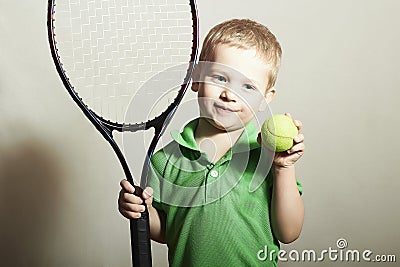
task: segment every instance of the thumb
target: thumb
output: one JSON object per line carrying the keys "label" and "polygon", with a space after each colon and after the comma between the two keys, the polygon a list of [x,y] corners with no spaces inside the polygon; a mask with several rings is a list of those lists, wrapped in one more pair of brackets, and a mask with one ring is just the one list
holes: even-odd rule
{"label": "thumb", "polygon": [[153,197],[153,189],[151,187],[147,187],[143,190],[143,194],[142,195],[144,200],[145,200],[149,199]]}
{"label": "thumb", "polygon": [[133,187],[126,179],[122,179],[124,180],[121,180],[120,185],[122,189],[129,193],[133,194],[135,191],[134,185]]}

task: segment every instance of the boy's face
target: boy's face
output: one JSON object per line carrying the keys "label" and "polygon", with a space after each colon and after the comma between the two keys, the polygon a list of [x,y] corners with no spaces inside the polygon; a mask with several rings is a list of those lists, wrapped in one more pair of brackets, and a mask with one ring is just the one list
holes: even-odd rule
{"label": "boy's face", "polygon": [[275,89],[272,88],[267,91],[269,65],[261,58],[257,54],[256,50],[241,49],[227,45],[218,45],[215,50],[213,62],[200,62],[197,75],[195,82],[192,87],[193,91],[198,92],[198,101],[200,109],[200,116],[208,120],[216,128],[227,131],[233,131],[244,127],[247,123],[253,119],[254,113],[265,109],[275,93]]}

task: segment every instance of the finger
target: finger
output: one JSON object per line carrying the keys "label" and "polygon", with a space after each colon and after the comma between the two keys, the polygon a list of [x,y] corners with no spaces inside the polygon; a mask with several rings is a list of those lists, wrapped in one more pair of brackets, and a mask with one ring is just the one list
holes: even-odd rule
{"label": "finger", "polygon": [[300,153],[303,154],[305,149],[305,147],[304,143],[297,143],[299,144],[295,144],[291,149],[287,150],[287,153],[290,154],[302,152]]}
{"label": "finger", "polygon": [[133,194],[135,191],[134,185],[133,187],[126,179],[124,179],[120,181],[120,185],[122,189],[123,189],[127,192]]}
{"label": "finger", "polygon": [[119,210],[121,214],[134,213],[140,213],[145,211],[145,206],[140,204],[135,204],[127,202],[126,202],[121,198],[119,198],[118,201],[118,210]]}
{"label": "finger", "polygon": [[129,207],[125,204],[127,203],[120,202],[120,200],[119,198],[118,205],[118,209],[121,214],[128,219],[131,219],[140,218],[140,213],[131,211]]}
{"label": "finger", "polygon": [[141,213],[135,212],[124,211],[120,211],[122,215],[128,219],[139,219],[141,217]]}
{"label": "finger", "polygon": [[301,151],[304,151],[305,149],[305,144],[303,143],[300,143],[296,144],[290,149],[288,151],[289,154]]}
{"label": "finger", "polygon": [[289,155],[288,154],[286,158],[285,157],[285,161],[289,163],[290,161],[290,165],[292,165],[296,163],[302,156],[305,153],[303,152],[295,152],[297,153],[293,153]]}
{"label": "finger", "polygon": [[139,197],[133,194],[126,192],[122,191],[121,193],[120,191],[120,197],[123,202],[125,202],[135,204],[142,204],[143,202],[143,200]]}
{"label": "finger", "polygon": [[295,143],[300,143],[304,141],[304,135],[303,134],[299,134],[293,139]]}
{"label": "finger", "polygon": [[120,203],[119,204],[119,208],[121,211],[132,212],[140,213],[145,211],[145,206],[140,204],[135,204],[122,202]]}
{"label": "finger", "polygon": [[294,123],[298,130],[299,132],[301,130],[302,126],[302,122],[299,120],[294,120]]}

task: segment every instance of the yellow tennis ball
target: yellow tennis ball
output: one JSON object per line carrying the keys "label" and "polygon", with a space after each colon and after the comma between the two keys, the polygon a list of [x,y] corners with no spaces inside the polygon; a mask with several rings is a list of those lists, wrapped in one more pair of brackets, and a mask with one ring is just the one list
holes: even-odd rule
{"label": "yellow tennis ball", "polygon": [[263,143],[270,149],[277,152],[281,152],[285,151],[289,149],[293,146],[293,141],[294,137],[298,135],[298,130],[291,118],[283,114],[276,114],[271,117],[263,123],[261,130],[261,134]]}

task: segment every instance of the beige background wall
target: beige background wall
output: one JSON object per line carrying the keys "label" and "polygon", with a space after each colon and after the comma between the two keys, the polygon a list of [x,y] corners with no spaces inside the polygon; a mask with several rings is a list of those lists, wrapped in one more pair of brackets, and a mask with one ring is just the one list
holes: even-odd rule
{"label": "beige background wall", "polygon": [[[207,30],[218,22],[232,17],[249,17],[268,25],[278,37],[284,49],[284,58],[277,86],[278,94],[271,107],[274,113],[291,112],[293,116],[303,121],[307,152],[298,164],[298,175],[303,183],[306,214],[304,229],[299,240],[282,249],[313,249],[317,251],[336,247],[336,239],[343,238],[347,239],[349,249],[370,249],[376,254],[396,254],[399,262],[400,216],[398,208],[400,183],[399,178],[400,122],[397,103],[400,97],[400,78],[398,66],[400,61],[399,0],[328,0],[276,1],[200,0],[198,4],[202,39]],[[19,1],[0,1],[0,266],[130,266],[128,223],[118,215],[116,202],[119,181],[123,174],[112,151],[69,98],[56,73],[51,58],[46,37],[46,1],[31,0]],[[361,266],[365,265],[327,261],[316,263],[284,263],[280,266]],[[156,246],[154,250],[155,266],[166,266],[165,249]]]}

